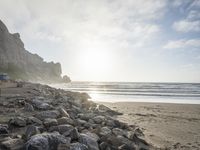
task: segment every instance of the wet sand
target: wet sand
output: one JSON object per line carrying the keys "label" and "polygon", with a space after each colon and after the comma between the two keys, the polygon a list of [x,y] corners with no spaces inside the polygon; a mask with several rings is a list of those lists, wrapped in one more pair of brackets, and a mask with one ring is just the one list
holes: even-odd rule
{"label": "wet sand", "polygon": [[103,104],[113,109],[123,113],[123,115],[116,117],[120,120],[132,124],[139,126],[144,132],[146,140],[154,145],[160,149],[165,149],[198,150],[200,149],[200,105],[188,104],[177,104],[155,103],[145,103],[129,102],[109,103],[103,102]]}

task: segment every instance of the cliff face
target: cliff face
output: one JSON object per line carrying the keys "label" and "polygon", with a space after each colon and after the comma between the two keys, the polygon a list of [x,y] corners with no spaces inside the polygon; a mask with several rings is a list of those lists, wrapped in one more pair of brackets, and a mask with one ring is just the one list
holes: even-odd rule
{"label": "cliff face", "polygon": [[[1,20],[0,21],[0,72],[4,72],[8,73],[11,78],[14,79],[19,79],[31,81],[48,82],[62,82],[63,80],[61,76],[62,70],[61,72],[61,67],[60,63],[49,62],[45,62],[41,57],[36,54],[33,54],[24,49],[24,43],[21,41],[19,33],[15,33],[13,34],[9,33],[8,29],[7,28]],[[70,80],[68,77],[65,81],[65,82],[69,82]]]}

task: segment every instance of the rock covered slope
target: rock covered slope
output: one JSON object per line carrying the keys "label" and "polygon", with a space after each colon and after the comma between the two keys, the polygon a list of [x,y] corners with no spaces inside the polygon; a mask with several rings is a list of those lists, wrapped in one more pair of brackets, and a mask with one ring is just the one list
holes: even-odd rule
{"label": "rock covered slope", "polygon": [[85,93],[80,93],[61,90],[38,84],[22,83],[18,83],[18,87],[15,88],[3,89],[0,101],[0,149],[3,150],[138,150],[153,149],[143,138],[143,134],[139,128],[134,125],[130,126],[115,119],[115,115],[119,115],[121,114],[112,110],[103,105],[98,105],[92,101],[88,101],[89,96]]}
{"label": "rock covered slope", "polygon": [[[19,33],[15,33],[13,34],[9,33],[8,29],[7,28],[1,20],[0,21],[0,72],[4,72],[8,73],[11,78],[15,79],[19,79],[31,81],[55,82],[62,82],[63,80],[61,76],[62,70],[61,72],[61,67],[60,63],[46,62],[39,56],[37,54],[33,54],[24,49],[24,44],[20,38],[20,37]],[[70,79],[65,77],[65,81],[69,83]]]}

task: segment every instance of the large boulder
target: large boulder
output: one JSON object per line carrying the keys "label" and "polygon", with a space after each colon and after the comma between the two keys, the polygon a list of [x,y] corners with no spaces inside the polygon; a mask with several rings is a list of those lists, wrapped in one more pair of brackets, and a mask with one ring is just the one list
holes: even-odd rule
{"label": "large boulder", "polygon": [[53,105],[52,107],[50,104],[43,102],[40,100],[34,99],[33,101],[32,99],[32,104],[36,109],[41,110],[49,110],[53,109]]}
{"label": "large boulder", "polygon": [[17,150],[22,149],[23,145],[24,145],[24,141],[22,139],[18,138],[14,139],[10,138],[6,138],[8,139],[0,143],[0,149],[3,150]]}
{"label": "large boulder", "polygon": [[70,118],[70,116],[66,111],[64,108],[60,107],[58,110],[60,113],[61,117],[66,117]]}
{"label": "large boulder", "polygon": [[62,117],[57,119],[58,125],[67,124],[74,125],[74,123],[73,119],[66,117]]}
{"label": "large boulder", "polygon": [[9,126],[5,125],[0,124],[0,135],[3,134],[8,134],[9,133],[8,128],[8,127]]}
{"label": "large boulder", "polygon": [[44,120],[43,123],[46,128],[48,128],[52,126],[57,126],[58,124],[57,120],[55,119],[48,118]]}
{"label": "large boulder", "polygon": [[25,133],[25,138],[28,139],[32,136],[40,133],[40,132],[37,126],[30,125],[28,126],[27,127]]}
{"label": "large boulder", "polygon": [[49,130],[51,132],[56,131],[60,133],[61,134],[62,134],[74,128],[73,126],[66,124],[65,125],[61,125],[55,126],[50,127]]}
{"label": "large boulder", "polygon": [[29,141],[28,140],[26,144],[25,145],[25,150],[56,150],[58,146],[61,142],[61,144],[67,143],[67,141],[64,136],[60,135],[58,132],[54,132],[52,133],[48,133],[38,134],[31,137]]}
{"label": "large boulder", "polygon": [[93,118],[93,119],[95,123],[100,124],[104,121],[105,121],[105,117],[103,116],[97,116]]}
{"label": "large boulder", "polygon": [[36,114],[36,118],[41,119],[39,120],[44,120],[48,118],[55,119],[59,117],[60,115],[60,113],[56,110],[52,110],[50,111],[46,111],[40,112]]}
{"label": "large boulder", "polygon": [[88,146],[89,150],[99,150],[98,144],[95,138],[94,138],[89,135],[81,133],[80,135],[79,142],[83,144]]}
{"label": "large boulder", "polygon": [[99,135],[104,136],[112,133],[111,129],[110,129],[107,127],[102,127],[100,130]]}
{"label": "large boulder", "polygon": [[77,142],[78,143],[72,143],[70,146],[70,150],[89,150],[88,146],[85,145]]}
{"label": "large boulder", "polygon": [[25,119],[21,117],[13,117],[15,118],[11,118],[9,121],[9,125],[17,126],[18,127],[22,127],[26,126],[26,119]]}

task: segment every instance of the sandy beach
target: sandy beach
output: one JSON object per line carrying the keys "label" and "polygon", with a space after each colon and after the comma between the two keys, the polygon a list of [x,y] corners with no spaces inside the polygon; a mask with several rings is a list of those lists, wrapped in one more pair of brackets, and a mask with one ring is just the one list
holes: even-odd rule
{"label": "sandy beach", "polygon": [[113,109],[123,113],[123,115],[116,117],[120,120],[138,126],[141,128],[145,135],[146,140],[151,143],[155,146],[161,149],[165,149],[198,150],[200,149],[200,105],[186,104],[177,104],[155,103],[144,103],[130,102],[108,103],[103,102],[103,104]]}

